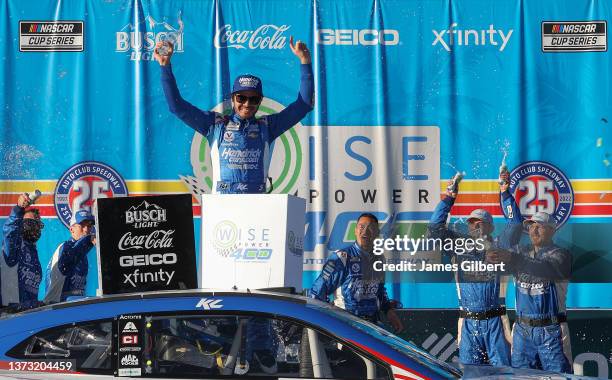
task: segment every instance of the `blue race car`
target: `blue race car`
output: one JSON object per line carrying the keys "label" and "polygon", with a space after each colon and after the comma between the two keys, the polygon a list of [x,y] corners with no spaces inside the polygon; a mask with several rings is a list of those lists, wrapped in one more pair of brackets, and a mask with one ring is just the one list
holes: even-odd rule
{"label": "blue race car", "polygon": [[[255,377],[280,378],[375,379],[444,379],[461,377],[461,372],[401,339],[376,326],[329,304],[301,296],[273,292],[205,291],[170,291],[163,292],[106,296],[61,303],[0,318],[0,379],[3,373],[12,377],[48,379],[87,374],[87,378],[132,377],[167,378],[244,378]],[[268,348],[275,354],[275,366],[273,371],[257,362],[250,347],[252,334],[247,330],[253,326],[270,328]]]}
{"label": "blue race car", "polygon": [[[536,379],[576,379],[580,377],[539,371],[485,366],[466,366],[462,372],[375,325],[358,318],[332,305],[300,296],[275,292],[253,291],[219,291],[190,290],[103,296],[56,304],[0,318],[0,379],[62,379],[75,377],[91,379],[106,379],[117,376],[128,378],[155,378],[242,379],[246,378],[359,379],[448,379],[460,378],[504,379],[513,378]],[[253,328],[268,329],[266,346],[274,355],[274,368],[262,366],[253,350]]]}

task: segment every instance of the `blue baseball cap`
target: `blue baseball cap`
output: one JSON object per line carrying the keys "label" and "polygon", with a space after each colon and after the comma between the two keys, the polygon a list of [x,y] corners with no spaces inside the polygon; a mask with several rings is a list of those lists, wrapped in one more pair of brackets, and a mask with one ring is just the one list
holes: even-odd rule
{"label": "blue baseball cap", "polygon": [[85,210],[80,210],[73,213],[70,224],[71,226],[75,224],[80,224],[85,221],[91,221],[93,225],[94,222],[95,224],[95,219],[94,217],[89,211]]}
{"label": "blue baseball cap", "polygon": [[234,82],[232,90],[232,95],[237,92],[244,91],[253,91],[262,96],[263,96],[262,82],[260,78],[249,74],[244,74],[237,77]]}

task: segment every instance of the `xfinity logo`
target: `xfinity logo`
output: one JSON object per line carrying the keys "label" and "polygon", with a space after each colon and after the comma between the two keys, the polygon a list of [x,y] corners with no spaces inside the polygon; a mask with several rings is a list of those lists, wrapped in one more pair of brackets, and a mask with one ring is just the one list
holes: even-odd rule
{"label": "xfinity logo", "polygon": [[400,41],[398,30],[392,29],[377,30],[371,29],[319,29],[317,32],[317,43],[324,45],[360,45],[364,46],[385,45],[398,45]]}
{"label": "xfinity logo", "polygon": [[435,37],[432,46],[439,44],[447,51],[450,52],[454,46],[467,46],[471,45],[478,46],[490,45],[497,46],[500,52],[504,50],[513,32],[513,28],[506,31],[499,29],[495,29],[494,25],[490,24],[488,29],[474,30],[476,29],[456,29],[458,23],[452,23],[447,30],[432,30]]}

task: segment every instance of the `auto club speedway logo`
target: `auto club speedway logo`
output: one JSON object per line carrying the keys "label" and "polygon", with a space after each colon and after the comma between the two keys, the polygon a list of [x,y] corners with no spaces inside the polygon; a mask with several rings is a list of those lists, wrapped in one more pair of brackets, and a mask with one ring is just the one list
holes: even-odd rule
{"label": "auto club speedway logo", "polygon": [[[298,182],[303,165],[303,149],[298,135],[295,129],[303,125],[298,122],[295,126],[276,139],[273,145],[272,153],[268,175],[272,178],[272,193],[295,194],[299,186]],[[213,185],[213,168],[210,156],[210,147],[206,138],[196,131],[192,140],[190,155],[190,159],[193,171],[193,176],[185,175],[178,175],[198,201],[200,195],[212,193]],[[284,105],[265,97],[258,109],[257,117],[276,113],[284,109]],[[218,104],[212,111],[227,115],[231,113],[231,101]]]}
{"label": "auto club speedway logo", "polygon": [[527,219],[536,213],[542,211],[551,214],[555,218],[558,228],[566,222],[570,216],[574,203],[574,193],[570,182],[563,172],[551,164],[541,161],[530,161],[520,165],[511,171],[509,192],[514,195],[522,215]]}
{"label": "auto club speedway logo", "polygon": [[54,192],[55,210],[59,218],[66,227],[70,227],[70,221],[74,212],[78,210],[86,210],[92,212],[92,205],[96,198],[107,198],[127,196],[128,192],[127,186],[123,178],[110,166],[100,162],[90,161],[77,163],[62,174],[58,181]]}
{"label": "auto club speedway logo", "polygon": [[184,43],[183,32],[184,26],[180,11],[177,18],[178,29],[164,21],[159,22],[149,15],[144,18],[144,20],[134,25],[130,23],[124,26],[120,31],[116,32],[116,52],[121,53],[128,53],[131,61],[150,61],[154,60],[153,56],[156,43],[160,41],[167,40],[172,42],[174,46],[174,53],[182,53],[184,50]]}

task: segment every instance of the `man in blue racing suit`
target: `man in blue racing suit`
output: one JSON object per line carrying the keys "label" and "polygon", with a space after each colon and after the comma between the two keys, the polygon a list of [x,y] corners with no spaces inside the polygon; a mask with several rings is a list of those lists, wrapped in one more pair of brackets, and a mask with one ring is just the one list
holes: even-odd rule
{"label": "man in blue racing suit", "polygon": [[38,293],[42,275],[42,270],[38,255],[36,244],[41,235],[41,231],[44,226],[40,218],[38,209],[28,207],[31,201],[27,193],[20,195],[8,218],[3,227],[2,255],[0,259],[0,279],[1,285],[0,300],[1,306],[16,305],[21,309],[34,307],[38,305]]}
{"label": "man in blue racing suit", "polygon": [[313,107],[313,78],[310,54],[305,44],[299,40],[295,45],[291,36],[290,47],[294,55],[298,57],[301,63],[301,80],[299,93],[296,100],[279,113],[256,118],[255,115],[263,98],[262,81],[253,75],[239,75],[233,84],[232,95],[233,112],[228,116],[199,109],[183,99],[179,92],[170,62],[173,50],[170,44],[167,55],[158,54],[163,42],[158,43],[154,56],[161,66],[161,82],[170,111],[192,128],[207,138],[210,146],[213,169],[213,193],[265,193],[271,154],[271,145],[273,141],[300,121]]}
{"label": "man in blue racing suit", "polygon": [[330,295],[335,293],[334,303],[357,316],[373,322],[379,322],[379,311],[385,312],[389,322],[396,331],[400,332],[403,328],[401,321],[391,306],[384,285],[384,273],[373,270],[374,261],[373,246],[374,240],[379,234],[378,220],[373,214],[365,213],[358,218],[355,230],[356,242],[350,246],[332,253],[325,262],[322,272],[314,282],[308,294],[313,298],[328,302]]}
{"label": "man in blue racing suit", "polygon": [[71,224],[70,229],[71,239],[60,244],[52,256],[47,269],[46,294],[44,300],[45,303],[55,303],[67,300],[70,297],[85,296],[86,281],[88,270],[88,262],[87,255],[90,250],[95,246],[96,240],[93,230],[95,221],[93,215],[89,212],[85,210],[80,210],[75,212],[71,220]]}
{"label": "man in blue racing suit", "polygon": [[[528,231],[532,245],[513,251],[505,251],[489,252],[487,259],[491,262],[505,262],[510,270],[514,273],[516,285],[516,307],[517,319],[513,326],[512,359],[512,367],[531,368],[568,373],[572,373],[571,362],[571,350],[566,313],[566,299],[569,280],[571,276],[572,257],[568,251],[555,245],[551,239],[556,231],[556,223],[553,216],[545,212],[538,211],[530,219],[523,222]],[[511,204],[514,215],[510,215],[505,208],[506,218],[515,218],[518,211],[514,198],[510,193],[506,192],[507,203]]]}
{"label": "man in blue racing suit", "polygon": [[[232,98],[233,112],[227,116],[218,113],[201,110],[183,99],[178,89],[170,61],[173,51],[173,45],[167,46],[167,54],[163,55],[158,52],[164,42],[158,42],[153,56],[161,66],[161,82],[169,110],[189,126],[207,138],[211,149],[211,159],[213,167],[213,192],[222,194],[265,193],[272,148],[272,144],[275,140],[305,117],[313,109],[313,78],[310,53],[305,43],[298,40],[294,45],[292,36],[289,44],[292,52],[300,61],[301,80],[299,92],[296,100],[279,113],[256,118],[255,116],[263,99],[263,89],[261,79],[252,75],[240,75],[235,79],[232,90]],[[249,340],[248,360],[252,357],[261,370],[269,374],[276,373],[277,369],[274,352],[275,348],[272,327],[269,323],[253,318],[249,322],[247,327]]]}
{"label": "man in blue racing suit", "polygon": [[[455,274],[460,310],[460,315],[458,331],[459,353],[461,363],[478,365],[487,363],[497,366],[509,366],[511,361],[509,342],[510,338],[509,323],[506,315],[505,300],[505,283],[502,272],[463,270],[462,262],[485,262],[485,252],[494,248],[509,248],[519,242],[521,230],[520,219],[510,220],[503,232],[496,238],[491,237],[494,227],[491,214],[482,208],[473,210],[467,220],[469,236],[465,236],[447,228],[446,221],[458,194],[458,189],[449,185],[446,195],[437,206],[431,218],[428,228],[429,238],[440,239],[445,242],[450,239],[455,242],[454,247],[464,247],[465,249],[446,250],[442,252],[449,256],[457,265],[458,270]],[[472,249],[467,249],[468,239],[481,239],[481,245],[474,245]],[[460,241],[466,242],[459,245]]]}

